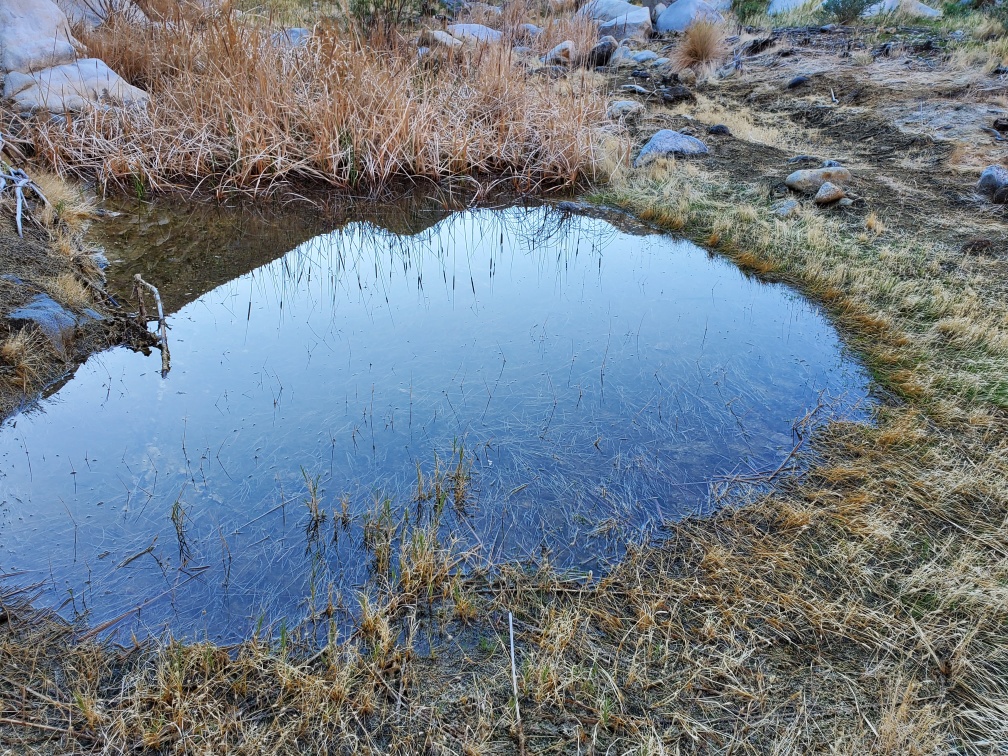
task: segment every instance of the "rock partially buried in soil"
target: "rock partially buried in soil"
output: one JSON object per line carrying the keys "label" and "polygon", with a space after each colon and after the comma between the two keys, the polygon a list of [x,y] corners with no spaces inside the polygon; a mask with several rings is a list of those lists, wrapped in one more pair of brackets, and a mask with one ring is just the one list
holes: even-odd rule
{"label": "rock partially buried in soil", "polygon": [[648,63],[655,60],[659,57],[654,51],[648,50],[645,50],[635,53],[631,56],[634,61],[639,64]]}
{"label": "rock partially buried in soil", "polygon": [[103,320],[102,316],[92,309],[88,308],[79,316],[66,309],[47,294],[36,294],[27,304],[9,313],[8,319],[16,324],[33,323],[45,335],[60,354],[65,355],[68,343],[72,338],[77,327],[90,320]]}
{"label": "rock partially buried in soil", "polygon": [[516,37],[521,40],[528,41],[532,40],[539,36],[544,30],[540,27],[530,23],[525,23],[516,28]]}
{"label": "rock partially buried in soil", "polygon": [[674,32],[683,32],[693,23],[700,20],[705,20],[717,23],[723,22],[724,18],[714,5],[703,0],[676,0],[658,17],[655,23],[656,30],[661,33]]}
{"label": "rock partially buried in soil", "polygon": [[995,201],[1003,204],[1008,202],[1008,168],[997,164],[986,167],[981,174],[976,186],[977,190],[988,195]]}
{"label": "rock partially buried in soil", "polygon": [[457,24],[446,27],[449,34],[467,44],[494,43],[499,43],[503,36],[501,32],[480,24]]}
{"label": "rock partially buried in soil", "polygon": [[654,134],[648,142],[642,149],[633,164],[635,168],[644,166],[660,158],[672,156],[693,156],[707,154],[708,150],[707,145],[699,139],[668,129],[663,129]]}
{"label": "rock partially buried in soil", "polygon": [[658,92],[662,100],[667,103],[673,104],[681,102],[692,101],[696,99],[694,94],[688,87],[681,85],[673,85],[661,88]]}
{"label": "rock partially buried in soil", "polygon": [[690,68],[687,68],[677,73],[677,77],[679,82],[686,86],[691,87],[695,86],[697,79],[697,75],[694,70]]}
{"label": "rock partially buried in soil", "polygon": [[619,46],[617,41],[611,34],[603,37],[592,47],[587,56],[587,64],[594,67],[604,66],[608,64]]}
{"label": "rock partially buried in soil", "polygon": [[852,175],[848,169],[840,167],[832,168],[806,169],[795,171],[785,179],[785,184],[794,191],[806,194],[815,194],[827,181],[841,187],[852,179]]}
{"label": "rock partially buried in soil", "polygon": [[635,101],[625,100],[612,103],[607,110],[607,118],[612,120],[633,118],[643,113],[646,110],[643,104]]}
{"label": "rock partially buried in soil", "polygon": [[644,37],[650,33],[652,26],[649,8],[631,4],[622,0],[592,0],[577,11],[577,17],[588,17],[599,23],[599,37],[608,35],[620,40],[635,37]]}
{"label": "rock partially buried in soil", "polygon": [[76,62],[46,69],[31,75],[18,72],[9,73],[4,82],[3,97],[12,101],[16,109],[21,112],[31,112],[45,110],[54,113],[79,112],[99,102],[122,106],[145,106],[149,99],[148,93],[129,84],[99,59],[84,59]]}
{"label": "rock partially buried in soil", "polygon": [[842,200],[845,196],[843,189],[827,180],[819,188],[814,197],[814,202],[818,205],[825,205]]}
{"label": "rock partially buried in soil", "polygon": [[69,22],[64,12],[50,0],[0,0],[0,75],[13,71],[29,72],[73,62],[76,58],[79,43],[71,34]]}
{"label": "rock partially buried in soil", "polygon": [[774,213],[778,218],[785,219],[794,215],[798,212],[799,204],[796,200],[791,199],[789,200],[783,200],[775,202],[771,207]]}
{"label": "rock partially buried in soil", "polygon": [[721,124],[710,125],[707,130],[708,134],[714,135],[725,136],[731,136],[731,132],[729,128],[725,125]]}

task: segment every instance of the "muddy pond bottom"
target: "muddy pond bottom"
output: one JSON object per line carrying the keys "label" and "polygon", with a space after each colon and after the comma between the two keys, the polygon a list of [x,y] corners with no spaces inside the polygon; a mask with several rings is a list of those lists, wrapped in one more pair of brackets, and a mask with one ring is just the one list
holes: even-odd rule
{"label": "muddy pond bottom", "polygon": [[93,357],[37,409],[8,421],[0,432],[0,571],[40,585],[40,603],[87,615],[95,625],[118,617],[117,631],[142,635],[164,631],[228,641],[245,636],[262,622],[296,625],[330,602],[350,614],[376,563],[372,537],[378,525],[400,533],[403,522],[439,522],[438,537],[472,551],[474,563],[544,559],[571,571],[601,570],[626,547],[659,531],[663,522],[710,510],[732,480],[758,480],[792,464],[800,434],[833,417],[867,419],[869,377],[844,351],[836,333],[819,311],[787,287],[763,284],[686,242],[618,230],[605,221],[538,208],[454,213],[415,235],[396,235],[364,221],[313,238],[274,260],[199,296],[169,316],[172,371],[162,380],[159,359],[119,349]]}

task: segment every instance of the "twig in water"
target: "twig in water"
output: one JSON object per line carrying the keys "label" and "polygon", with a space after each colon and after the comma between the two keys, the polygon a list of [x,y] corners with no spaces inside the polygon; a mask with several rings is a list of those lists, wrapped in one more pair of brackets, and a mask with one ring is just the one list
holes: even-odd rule
{"label": "twig in water", "polygon": [[138,317],[146,328],[146,315],[143,302],[142,287],[146,288],[152,292],[157,306],[160,335],[159,347],[162,355],[162,377],[166,376],[170,369],[170,354],[167,342],[167,330],[164,312],[159,292],[155,286],[143,280],[140,274],[135,274],[134,279],[133,294],[137,297],[139,312]]}

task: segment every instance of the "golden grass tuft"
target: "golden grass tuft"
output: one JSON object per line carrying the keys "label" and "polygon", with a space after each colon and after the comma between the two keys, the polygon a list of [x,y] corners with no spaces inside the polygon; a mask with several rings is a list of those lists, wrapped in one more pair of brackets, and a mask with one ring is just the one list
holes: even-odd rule
{"label": "golden grass tuft", "polygon": [[[123,76],[151,91],[148,111],[93,110],[63,125],[42,121],[32,122],[36,151],[59,172],[94,173],[102,187],[113,184],[134,192],[166,190],[182,185],[214,185],[218,192],[263,193],[292,182],[372,192],[398,180],[504,177],[518,190],[570,186],[593,176],[607,160],[601,133],[606,101],[600,77],[579,70],[562,80],[528,76],[507,45],[480,46],[455,54],[420,61],[412,44],[399,39],[359,40],[333,24],[319,24],[309,46],[289,51],[271,44],[267,29],[228,13],[198,25],[180,24],[142,29],[123,25],[97,29],[82,41]],[[573,31],[558,24],[557,37]]]}
{"label": "golden grass tuft", "polygon": [[96,205],[93,198],[85,194],[81,188],[64,180],[58,176],[44,171],[33,171],[31,175],[34,183],[38,186],[49,201],[49,205],[41,207],[36,214],[37,219],[45,226],[52,228],[61,221],[71,233],[77,233],[83,230],[89,220],[93,217]]}
{"label": "golden grass tuft", "polygon": [[56,301],[74,310],[79,310],[91,306],[93,299],[84,284],[73,273],[65,272],[43,282],[44,288]]}
{"label": "golden grass tuft", "polygon": [[9,335],[0,345],[0,357],[9,371],[7,379],[25,393],[33,386],[39,383],[44,375],[48,360],[49,344],[44,335],[32,328],[22,328]]}
{"label": "golden grass tuft", "polygon": [[682,70],[688,68],[712,68],[727,56],[728,51],[725,28],[722,24],[707,20],[700,20],[691,24],[682,35],[671,56],[675,70]]}

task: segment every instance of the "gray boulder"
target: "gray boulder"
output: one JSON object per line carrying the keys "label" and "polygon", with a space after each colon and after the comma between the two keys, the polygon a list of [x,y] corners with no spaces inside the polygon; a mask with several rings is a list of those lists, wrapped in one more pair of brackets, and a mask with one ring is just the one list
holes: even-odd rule
{"label": "gray boulder", "polygon": [[609,61],[609,65],[615,67],[631,67],[637,65],[633,59],[634,51],[625,45],[619,45],[612,54]]}
{"label": "gray boulder", "polygon": [[683,32],[693,23],[700,20],[712,21],[716,23],[724,22],[724,18],[714,5],[704,0],[675,0],[657,19],[655,25],[656,30],[661,33],[674,32]]}
{"label": "gray boulder", "polygon": [[643,50],[632,55],[631,57],[633,61],[639,64],[643,64],[651,62],[659,57],[656,53],[650,50]]}
{"label": "gray boulder", "polygon": [[810,8],[817,8],[822,5],[822,0],[771,0],[767,9],[767,14],[772,16],[800,9],[806,6],[810,6]]}
{"label": "gray boulder", "polygon": [[553,48],[544,56],[543,61],[544,65],[560,65],[569,66],[575,61],[576,53],[575,47],[573,41],[567,40],[557,45]]}
{"label": "gray boulder", "polygon": [[607,110],[607,117],[611,120],[616,120],[632,118],[642,114],[645,110],[645,106],[640,102],[629,100],[623,100],[612,103]]}
{"label": "gray boulder", "polygon": [[691,156],[707,154],[708,150],[707,145],[700,140],[673,130],[663,129],[654,134],[638,155],[633,164],[635,168],[647,165],[660,158],[672,156]]}
{"label": "gray boulder", "polygon": [[461,40],[444,31],[431,29],[424,29],[421,33],[419,39],[420,44],[431,48],[440,47],[451,49],[461,48],[465,43]]}
{"label": "gray boulder", "polygon": [[12,72],[5,77],[3,93],[4,99],[11,100],[16,110],[23,112],[46,110],[54,113],[77,112],[84,110],[91,104],[100,103],[143,106],[150,100],[147,93],[129,84],[109,68],[103,61],[96,59],[83,59],[75,62],[45,69],[32,74]]}
{"label": "gray boulder", "polygon": [[516,38],[521,39],[526,41],[534,39],[540,35],[544,30],[543,28],[530,23],[523,23],[516,28],[515,33]]}
{"label": "gray boulder", "polygon": [[981,174],[980,178],[976,186],[977,190],[982,192],[992,197],[997,202],[1005,203],[1008,199],[1008,168],[996,164],[987,167]]}
{"label": "gray boulder", "polygon": [[53,66],[71,62],[77,57],[76,48],[81,45],[71,35],[69,22],[64,12],[50,0],[0,0],[0,75],[12,71],[30,72]]}
{"label": "gray boulder", "polygon": [[142,10],[131,0],[56,0],[56,4],[63,10],[71,24],[84,26],[92,29],[102,24],[112,16],[140,25],[148,24],[149,20]]}
{"label": "gray boulder", "polygon": [[870,6],[862,13],[863,17],[867,18],[899,12],[914,17],[935,19],[943,16],[941,11],[916,0],[883,0]]}
{"label": "gray boulder", "polygon": [[592,48],[589,52],[587,58],[587,64],[591,66],[603,66],[608,65],[618,47],[618,42],[614,37],[606,35],[602,37]]}
{"label": "gray boulder", "polygon": [[503,36],[501,32],[480,24],[455,24],[447,27],[448,33],[467,44],[492,43],[499,43]]}
{"label": "gray boulder", "polygon": [[652,25],[650,12],[648,8],[629,3],[624,0],[593,0],[579,9],[576,15],[580,17],[588,17],[599,23],[599,36],[611,35],[618,41],[633,37],[645,37],[650,33]]}
{"label": "gray boulder", "polygon": [[801,193],[814,195],[827,181],[837,186],[842,186],[850,181],[852,176],[848,169],[841,167],[831,168],[807,169],[795,171],[785,179],[785,184],[791,189]]}

